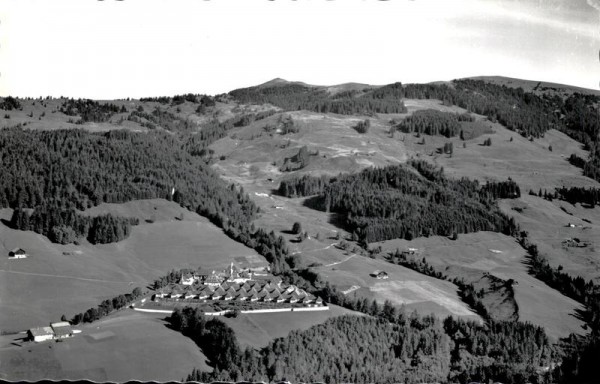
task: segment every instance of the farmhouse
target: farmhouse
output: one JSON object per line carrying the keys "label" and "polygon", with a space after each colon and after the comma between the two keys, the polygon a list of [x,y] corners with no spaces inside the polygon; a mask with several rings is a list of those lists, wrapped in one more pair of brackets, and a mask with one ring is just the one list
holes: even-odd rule
{"label": "farmhouse", "polygon": [[8,255],[9,259],[20,259],[27,258],[28,256],[26,252],[21,248],[16,248],[12,250],[11,250]]}
{"label": "farmhouse", "polygon": [[32,328],[27,331],[29,341],[40,342],[51,340],[60,340],[66,338],[72,337],[74,333],[69,322],[58,322],[57,323],[53,323],[48,327],[40,327]]}
{"label": "farmhouse", "polygon": [[387,273],[388,272],[377,270],[370,274],[371,276],[376,278],[377,279],[388,279],[389,277]]}
{"label": "farmhouse", "polygon": [[54,332],[51,327],[35,327],[37,328],[32,328],[27,331],[29,340],[36,342],[40,342],[48,340],[52,340],[54,337]]}

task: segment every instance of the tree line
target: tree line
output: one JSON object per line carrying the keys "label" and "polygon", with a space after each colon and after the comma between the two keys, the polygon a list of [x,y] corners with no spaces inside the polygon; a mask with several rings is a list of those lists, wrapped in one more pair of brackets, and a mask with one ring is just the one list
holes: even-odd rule
{"label": "tree line", "polygon": [[520,231],[518,239],[523,248],[527,250],[529,258],[529,273],[563,294],[583,304],[585,309],[581,312],[581,317],[590,333],[584,336],[572,334],[567,338],[561,340],[562,358],[562,364],[555,369],[554,373],[559,382],[567,383],[578,382],[592,382],[597,379],[597,372],[598,356],[600,356],[600,285],[595,284],[592,280],[586,281],[581,276],[573,277],[562,271],[562,266],[552,267],[545,257],[539,253],[537,245],[530,241],[527,231]]}
{"label": "tree line", "polygon": [[453,137],[459,134],[461,130],[461,122],[465,121],[473,123],[474,119],[470,114],[466,113],[461,114],[445,112],[430,109],[415,111],[412,115],[408,116],[397,124],[392,127],[405,133],[414,133],[432,135],[441,135],[448,138]]}
{"label": "tree line", "polygon": [[588,187],[590,188],[580,187],[572,187],[568,188],[563,186],[563,187],[555,189],[557,194],[559,198],[568,202],[572,204],[579,203],[585,204],[593,208],[596,205],[600,203],[600,188]]}
{"label": "tree line", "polygon": [[25,231],[33,231],[43,235],[53,242],[63,244],[73,243],[82,237],[87,238],[91,244],[118,242],[128,237],[131,232],[131,227],[139,224],[139,219],[114,216],[110,214],[100,215],[92,217],[82,215],[73,209],[63,210],[54,206],[40,206],[32,210],[16,208],[13,212],[10,222],[12,228]]}
{"label": "tree line", "polygon": [[115,113],[126,113],[127,109],[122,105],[120,109],[117,105],[110,103],[100,103],[96,101],[88,99],[66,99],[61,105],[59,111],[68,116],[80,116],[82,122],[107,122]]}
{"label": "tree line", "polygon": [[354,92],[343,92],[333,95],[323,89],[316,87],[310,87],[298,84],[291,84],[287,85],[278,85],[270,87],[253,87],[233,90],[228,94],[241,103],[263,104],[268,103],[288,111],[299,110],[306,110],[323,113],[334,113],[347,115],[358,114],[371,115],[375,113],[406,113],[407,109],[397,91],[393,89],[385,89],[378,93],[367,92],[362,94]]}
{"label": "tree line", "polygon": [[[82,323],[90,323],[100,319],[115,311],[127,306],[142,296],[142,289],[136,286],[130,294],[122,294],[110,299],[103,300],[97,307],[93,307],[84,312],[74,315],[70,321],[71,324],[76,325]],[[61,321],[67,321],[66,315],[63,315]]]}

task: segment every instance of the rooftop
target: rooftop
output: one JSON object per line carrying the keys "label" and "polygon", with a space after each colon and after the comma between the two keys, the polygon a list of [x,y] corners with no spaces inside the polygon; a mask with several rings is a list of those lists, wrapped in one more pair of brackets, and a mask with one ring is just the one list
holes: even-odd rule
{"label": "rooftop", "polygon": [[51,327],[35,327],[37,328],[32,328],[28,331],[35,337],[36,336],[41,336],[52,335],[55,333],[54,332]]}

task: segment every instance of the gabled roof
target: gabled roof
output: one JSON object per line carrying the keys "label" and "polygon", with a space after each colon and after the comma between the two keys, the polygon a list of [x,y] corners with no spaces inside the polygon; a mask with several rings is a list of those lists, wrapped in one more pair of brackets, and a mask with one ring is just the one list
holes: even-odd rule
{"label": "gabled roof", "polygon": [[9,252],[16,254],[26,254],[25,250],[23,250],[23,249],[18,247],[13,249]]}
{"label": "gabled roof", "polygon": [[51,327],[35,327],[37,328],[33,328],[29,329],[29,331],[34,337],[37,336],[43,336],[52,335],[55,333],[54,332]]}
{"label": "gabled roof", "polygon": [[218,287],[214,292],[215,295],[223,295],[227,292],[221,287]]}
{"label": "gabled roof", "polygon": [[54,332],[54,334],[58,337],[67,335],[71,335],[73,332],[71,328],[71,326],[61,326],[63,327],[59,327],[53,328]]}

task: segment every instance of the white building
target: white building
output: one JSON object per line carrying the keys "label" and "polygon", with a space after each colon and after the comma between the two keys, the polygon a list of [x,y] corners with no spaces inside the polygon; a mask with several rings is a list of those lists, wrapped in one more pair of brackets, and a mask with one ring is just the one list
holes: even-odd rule
{"label": "white building", "polygon": [[52,340],[54,337],[54,332],[52,328],[50,327],[38,327],[30,329],[29,328],[28,333],[29,339],[35,342],[40,342],[48,340]]}

